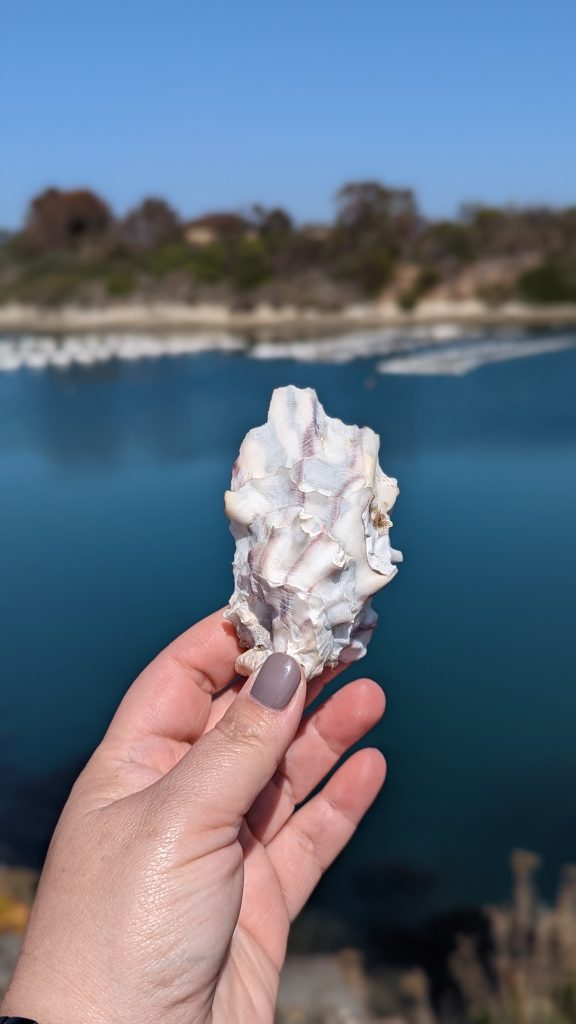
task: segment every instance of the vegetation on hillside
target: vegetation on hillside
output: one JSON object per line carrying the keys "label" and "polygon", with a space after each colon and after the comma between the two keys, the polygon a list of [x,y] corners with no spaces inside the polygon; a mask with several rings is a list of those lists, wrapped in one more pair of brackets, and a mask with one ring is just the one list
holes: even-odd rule
{"label": "vegetation on hillside", "polygon": [[[277,1024],[509,1024],[576,1024],[576,865],[564,866],[553,902],[543,902],[534,883],[540,858],[530,851],[516,850],[512,855],[513,890],[507,902],[487,906],[482,913],[468,909],[450,912],[413,931],[404,927],[391,932],[383,920],[378,928],[362,914],[347,921],[306,910],[294,929],[280,992]],[[0,998],[16,958],[38,880],[35,871],[0,864]],[[374,891],[371,878],[368,883],[373,902]],[[356,942],[359,948],[350,948],[349,942]]]}
{"label": "vegetation on hillside", "polygon": [[465,206],[454,220],[430,220],[423,216],[412,190],[387,187],[377,182],[349,182],[336,195],[333,223],[298,225],[286,211],[255,206],[246,211],[217,211],[187,222],[162,199],[149,197],[119,219],[105,200],[86,188],[68,192],[50,188],[31,201],[24,225],[15,233],[0,231],[0,303],[17,302],[52,306],[67,303],[99,304],[125,300],[194,302],[215,301],[246,309],[258,302],[336,310],[348,303],[387,298],[409,311],[424,298],[479,298],[494,305],[511,299],[535,303],[576,303],[576,207],[567,209]]}

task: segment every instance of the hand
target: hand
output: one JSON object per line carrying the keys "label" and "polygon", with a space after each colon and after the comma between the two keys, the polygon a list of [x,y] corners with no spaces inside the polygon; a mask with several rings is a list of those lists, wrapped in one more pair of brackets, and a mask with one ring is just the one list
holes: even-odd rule
{"label": "hand", "polygon": [[386,765],[378,750],[361,750],[346,761],[310,802],[295,810],[352,745],[383,715],[384,697],[376,683],[363,679],[347,685],[301,722],[308,691],[295,661],[283,655],[272,655],[256,677],[228,689],[238,648],[235,632],[219,611],[187,631],[155,659],[127,692],[103,740],[75,784],[52,841],[20,960],[2,1008],[4,1014],[30,1017],[44,1024],[205,1024],[271,1024],[289,928],[322,875],[346,843],[383,783]]}

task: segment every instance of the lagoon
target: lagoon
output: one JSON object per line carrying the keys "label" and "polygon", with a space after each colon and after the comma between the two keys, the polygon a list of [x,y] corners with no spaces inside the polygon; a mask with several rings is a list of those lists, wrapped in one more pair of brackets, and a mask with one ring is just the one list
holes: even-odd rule
{"label": "lagoon", "polygon": [[[378,912],[398,922],[465,905],[478,905],[501,899],[508,890],[507,857],[515,845],[537,850],[544,858],[543,889],[549,891],[561,863],[576,859],[576,674],[574,648],[576,557],[576,336],[550,334],[551,350],[482,366],[463,376],[413,371],[380,373],[381,355],[371,347],[361,357],[332,364],[278,350],[278,358],[252,358],[242,347],[132,359],[0,372],[0,861],[40,863],[52,823],[72,777],[99,738],[120,697],[138,671],[161,646],[199,617],[226,602],[231,590],[232,546],[221,500],[241,438],[248,428],[263,421],[272,388],[289,383],[316,388],[328,414],[374,427],[382,436],[382,465],[401,483],[392,538],[406,558],[395,581],[375,600],[381,621],[367,657],[354,673],[373,675],[386,689],[389,711],[371,739],[385,751],[389,764],[388,784],[351,847],[323,883],[316,905],[354,907],[364,878],[375,879],[383,895]],[[390,894],[390,877],[412,881]]]}

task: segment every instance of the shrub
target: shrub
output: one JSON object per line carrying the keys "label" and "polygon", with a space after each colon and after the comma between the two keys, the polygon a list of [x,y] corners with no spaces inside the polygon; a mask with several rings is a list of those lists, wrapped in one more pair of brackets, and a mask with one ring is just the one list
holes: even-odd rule
{"label": "shrub", "polygon": [[194,256],[186,242],[177,242],[164,245],[145,254],[140,257],[139,264],[145,271],[155,277],[162,277],[175,271],[192,268]]}
{"label": "shrub", "polygon": [[107,282],[107,290],[109,295],[113,297],[122,297],[131,294],[135,290],[136,284],[136,279],[134,273],[127,269],[113,272],[108,276]]}
{"label": "shrub", "polygon": [[351,251],[338,257],[335,267],[335,273],[338,278],[349,281],[357,285],[367,298],[372,298],[378,295],[391,279],[393,270],[393,261],[388,252],[380,248],[357,251]]}
{"label": "shrub", "polygon": [[226,278],[229,272],[227,253],[225,247],[222,243],[215,243],[195,251],[189,255],[189,267],[198,281],[203,284],[215,284]]}
{"label": "shrub", "polygon": [[549,261],[523,274],[518,281],[518,291],[520,296],[529,303],[557,303],[576,302],[576,268],[568,267],[559,263]]}
{"label": "shrub", "polygon": [[271,269],[264,248],[261,242],[257,240],[247,240],[239,243],[232,257],[231,280],[234,288],[240,291],[244,291],[258,287],[271,277]]}

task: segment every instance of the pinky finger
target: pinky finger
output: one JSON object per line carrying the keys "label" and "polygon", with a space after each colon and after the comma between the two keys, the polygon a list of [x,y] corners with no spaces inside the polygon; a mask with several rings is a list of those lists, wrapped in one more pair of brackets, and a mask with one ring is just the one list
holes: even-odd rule
{"label": "pinky finger", "polygon": [[317,795],[295,813],[268,845],[266,849],[284,895],[289,916],[292,921],[304,906],[323,874],[352,837],[359,823],[382,787],[386,772],[386,765],[383,755],[376,749],[365,749],[356,753],[343,764]]}

